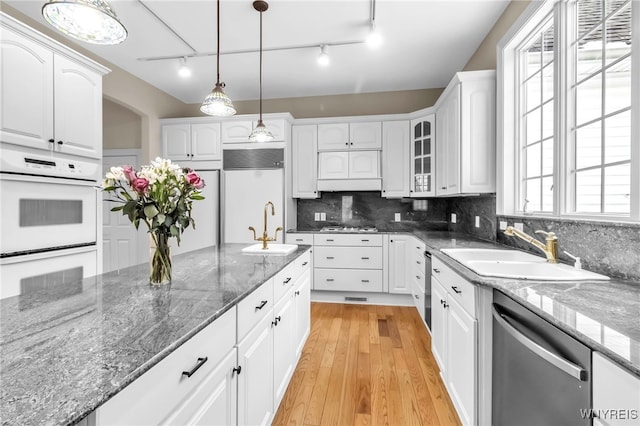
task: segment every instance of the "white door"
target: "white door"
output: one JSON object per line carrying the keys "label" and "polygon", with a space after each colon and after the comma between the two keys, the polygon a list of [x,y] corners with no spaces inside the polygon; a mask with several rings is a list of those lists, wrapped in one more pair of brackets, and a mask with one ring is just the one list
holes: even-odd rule
{"label": "white door", "polygon": [[187,123],[181,124],[170,124],[162,126],[162,138],[163,156],[172,159],[172,161],[189,160],[191,159],[191,125]]}
{"label": "white door", "polygon": [[412,238],[407,236],[396,235],[390,237],[389,242],[389,293],[398,294],[407,294],[411,293],[413,280],[409,279],[413,270],[409,268],[407,260]]}
{"label": "white door", "polygon": [[434,277],[432,277],[432,323],[431,327],[432,345],[432,352],[440,368],[443,378],[445,378],[447,373],[445,364],[446,358],[447,318],[448,314],[446,306],[447,302],[447,295],[446,291]]}
{"label": "white door", "polygon": [[273,319],[273,311],[269,310],[265,317],[238,345],[238,362],[241,372],[238,376],[238,425],[242,426],[246,425],[256,426],[269,424],[274,415],[273,400],[273,363],[274,359],[273,344],[273,328],[271,323]]}
{"label": "white door", "polygon": [[410,125],[408,121],[392,121],[383,123],[382,174],[382,196],[386,198],[405,197],[410,195],[410,157],[409,148],[410,144],[409,135]]}
{"label": "white door", "polygon": [[96,158],[102,158],[102,76],[60,55],[54,55],[54,85],[55,89],[54,108],[55,150],[65,153]]}
{"label": "white door", "polygon": [[318,179],[347,179],[349,176],[349,153],[345,151],[346,152],[320,152],[318,155],[319,168],[318,175]]}
{"label": "white door", "polygon": [[[269,237],[273,237],[277,227],[284,227],[284,182],[283,169],[272,169],[268,170],[232,170],[223,172],[223,202],[221,210],[223,214],[223,241],[227,243],[255,243],[252,232],[248,229],[251,225],[256,231],[256,237],[262,237],[264,225],[264,213],[267,202],[271,201],[275,208],[275,215],[271,215],[271,206],[267,210],[267,232]],[[276,243],[283,243],[283,232],[279,231]]]}
{"label": "white door", "polygon": [[[432,114],[411,121],[410,174],[411,186],[410,191],[412,197],[424,197],[435,196],[436,192],[436,184],[440,182],[436,177],[435,132],[435,116]],[[439,115],[439,123],[447,120]],[[440,173],[445,169],[439,168],[437,173]]]}
{"label": "white door", "polygon": [[351,123],[349,130],[349,149],[363,149],[378,150],[382,148],[382,128],[381,122],[368,122],[364,123]]}
{"label": "white door", "polygon": [[[122,211],[110,212],[111,208],[119,204],[103,201],[103,272],[118,270],[141,263],[149,259],[141,257],[141,253],[144,249],[143,244],[146,237],[146,225],[141,223],[138,232],[125,214],[123,216]],[[103,159],[103,175],[113,166],[131,165],[136,169],[139,161],[137,155],[128,155],[110,156],[106,150]]]}
{"label": "white door", "polygon": [[476,412],[475,398],[476,356],[476,335],[477,321],[466,313],[456,300],[450,297],[448,310],[448,326],[446,355],[447,359],[447,388],[463,424],[475,424]]}
{"label": "white door", "polygon": [[304,125],[300,126],[293,126],[292,131],[292,160],[293,198],[318,198],[317,183],[318,165],[317,161],[318,157],[317,148],[317,125]]}
{"label": "white door", "polygon": [[23,37],[3,27],[0,32],[0,137],[3,142],[13,143],[34,148],[50,150],[52,145],[48,140],[54,137],[53,130],[53,53],[41,45]]}
{"label": "white door", "polygon": [[278,406],[286,390],[294,369],[295,341],[295,308],[292,293],[287,293],[274,309],[274,352],[273,356],[274,362],[274,406]]}
{"label": "white door", "polygon": [[294,363],[299,359],[310,331],[310,301],[311,275],[312,267],[304,272],[298,279],[295,285],[294,290],[295,320],[295,354]]}
{"label": "white door", "polygon": [[220,136],[220,123],[200,123],[191,125],[191,138],[192,160],[222,160],[222,150]]}
{"label": "white door", "polygon": [[327,150],[345,150],[349,148],[349,123],[336,123],[332,124],[318,124],[318,151]]}
{"label": "white door", "polygon": [[380,178],[380,170],[379,151],[353,151],[348,153],[349,159],[349,178],[354,179],[363,179]]}

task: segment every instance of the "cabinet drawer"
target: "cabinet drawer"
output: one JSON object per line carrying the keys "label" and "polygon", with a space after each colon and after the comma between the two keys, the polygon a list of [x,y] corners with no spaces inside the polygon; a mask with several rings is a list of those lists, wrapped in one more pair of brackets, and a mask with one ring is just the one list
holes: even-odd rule
{"label": "cabinet drawer", "polygon": [[382,247],[327,247],[322,246],[314,248],[314,268],[333,268],[356,269],[382,269]]}
{"label": "cabinet drawer", "polygon": [[475,319],[475,286],[461,277],[441,261],[434,256],[432,259],[432,266],[433,276],[437,278],[450,295]]}
{"label": "cabinet drawer", "polygon": [[238,341],[242,340],[246,333],[250,331],[264,316],[273,307],[274,301],[274,280],[272,278],[250,294],[244,299],[238,303],[237,307],[238,321]]}
{"label": "cabinet drawer", "polygon": [[378,234],[374,235],[364,234],[314,234],[314,245],[331,246],[382,246],[383,236]]}
{"label": "cabinet drawer", "polygon": [[313,245],[314,241],[314,236],[315,235],[311,234],[290,233],[286,235],[286,242],[289,244],[298,244]]}
{"label": "cabinet drawer", "polygon": [[382,292],[382,270],[359,270],[353,269],[349,270],[343,269],[314,269],[314,290],[321,290],[348,291],[371,292]]}
{"label": "cabinet drawer", "polygon": [[412,281],[420,287],[423,291],[424,293],[425,281],[425,274],[424,269],[416,267],[414,269],[413,267]]}
{"label": "cabinet drawer", "polygon": [[298,274],[295,262],[291,262],[286,266],[274,276],[273,283],[273,291],[274,303],[277,303],[293,285],[296,280]]}
{"label": "cabinet drawer", "polygon": [[[159,424],[164,422],[172,413],[203,381],[217,367],[219,362],[232,350],[236,342],[236,310],[232,308],[179,347],[112,398],[99,408],[96,416],[98,424],[105,425],[140,424]],[[189,377],[181,373],[192,371],[200,362],[201,366]],[[207,358],[204,362],[197,360]]]}

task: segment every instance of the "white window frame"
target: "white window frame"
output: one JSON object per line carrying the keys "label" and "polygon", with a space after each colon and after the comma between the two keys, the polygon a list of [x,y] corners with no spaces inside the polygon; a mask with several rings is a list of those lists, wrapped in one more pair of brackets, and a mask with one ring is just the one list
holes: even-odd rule
{"label": "white window frame", "polygon": [[[629,215],[622,216],[595,214],[582,214],[566,213],[569,186],[566,158],[570,150],[568,117],[565,96],[557,96],[555,100],[556,111],[561,111],[563,118],[555,122],[554,132],[556,138],[560,137],[561,142],[556,144],[554,155],[554,208],[552,213],[523,213],[522,208],[519,204],[519,132],[514,111],[518,111],[519,100],[515,88],[518,81],[518,53],[517,48],[528,35],[539,25],[542,19],[555,9],[556,46],[558,50],[567,48],[567,27],[558,21],[564,20],[567,0],[533,0],[504,36],[497,44],[497,171],[496,211],[498,215],[518,216],[610,222],[640,223],[640,49],[640,0],[633,0],[632,15],[632,45],[635,51],[632,56],[631,119],[631,202]],[[555,84],[560,92],[566,93],[566,71],[568,55],[564,54],[559,57],[556,52]]]}

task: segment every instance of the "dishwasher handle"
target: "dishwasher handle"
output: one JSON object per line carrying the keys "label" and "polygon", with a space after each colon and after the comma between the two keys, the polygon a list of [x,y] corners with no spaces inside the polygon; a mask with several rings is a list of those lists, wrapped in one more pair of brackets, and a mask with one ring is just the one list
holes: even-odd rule
{"label": "dishwasher handle", "polygon": [[520,332],[508,322],[507,316],[499,312],[493,304],[492,306],[492,313],[495,320],[504,330],[535,354],[554,366],[580,381],[587,381],[587,371],[581,367],[549,351]]}

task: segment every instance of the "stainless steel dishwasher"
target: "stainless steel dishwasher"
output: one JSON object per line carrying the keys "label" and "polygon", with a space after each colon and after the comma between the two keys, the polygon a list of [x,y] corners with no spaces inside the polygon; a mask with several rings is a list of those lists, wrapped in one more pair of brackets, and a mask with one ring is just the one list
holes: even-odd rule
{"label": "stainless steel dishwasher", "polygon": [[591,408],[591,350],[584,345],[499,291],[494,290],[492,311],[493,319],[492,404],[492,426],[536,425],[591,425],[592,419],[581,417],[581,410]]}

